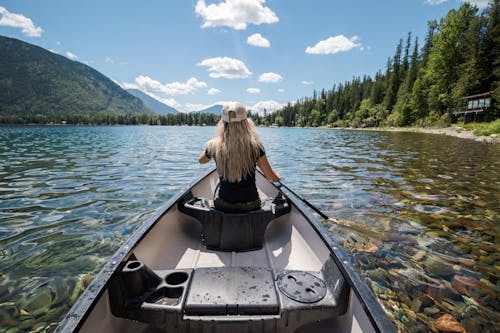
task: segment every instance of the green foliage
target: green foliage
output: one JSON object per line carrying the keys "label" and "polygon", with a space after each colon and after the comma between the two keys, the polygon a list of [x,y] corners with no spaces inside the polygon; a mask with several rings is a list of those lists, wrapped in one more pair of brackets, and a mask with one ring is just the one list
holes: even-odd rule
{"label": "green foliage", "polygon": [[104,114],[100,113],[88,114],[52,113],[54,114],[35,114],[13,115],[4,115],[0,114],[0,124],[56,124],[79,125],[186,125],[193,126],[214,125],[219,121],[220,116],[212,114],[196,113],[187,114],[183,113],[162,115],[157,115],[139,114],[135,115],[129,114]]}
{"label": "green foliage", "polygon": [[428,28],[423,47],[419,51],[418,38],[412,43],[411,34],[408,35],[404,44],[402,38],[398,43],[393,57],[388,60],[384,74],[377,72],[374,79],[367,76],[362,78],[356,77],[349,82],[332,86],[331,90],[318,92],[314,91],[312,98],[301,98],[295,103],[286,105],[283,109],[268,115],[259,123],[274,123],[276,118],[285,126],[365,127],[378,126],[447,126],[454,121],[453,111],[457,107],[461,97],[492,91],[494,108],[488,112],[493,118],[499,117],[500,101],[500,33],[499,0],[493,0],[485,11],[479,15],[477,8],[466,2],[457,10],[450,10],[445,18],[439,22],[435,21],[428,22]]}
{"label": "green foliage", "polygon": [[494,134],[500,134],[500,119],[498,119],[494,121],[489,123],[471,123],[463,125],[466,129],[470,130],[474,130],[474,134],[477,135],[484,136],[488,136]]}

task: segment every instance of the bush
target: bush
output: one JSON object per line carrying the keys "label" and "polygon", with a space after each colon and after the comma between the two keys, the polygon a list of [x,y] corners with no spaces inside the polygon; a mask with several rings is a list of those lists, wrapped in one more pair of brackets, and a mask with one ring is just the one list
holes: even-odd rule
{"label": "bush", "polygon": [[495,120],[495,121],[487,123],[475,123],[465,124],[464,127],[469,130],[473,130],[475,135],[482,136],[488,136],[492,134],[500,134],[500,119]]}

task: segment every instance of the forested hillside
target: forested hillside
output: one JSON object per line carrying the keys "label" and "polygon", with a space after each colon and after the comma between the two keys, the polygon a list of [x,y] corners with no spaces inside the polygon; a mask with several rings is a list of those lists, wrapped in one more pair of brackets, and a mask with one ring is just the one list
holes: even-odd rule
{"label": "forested hillside", "polygon": [[41,122],[73,116],[92,118],[93,116],[112,115],[124,115],[155,114],[149,108],[145,107],[142,101],[128,93],[115,83],[100,73],[88,66],[51,52],[37,46],[23,42],[19,40],[0,36],[0,117],[3,122]]}
{"label": "forested hillside", "polygon": [[353,78],[350,82],[334,85],[331,90],[315,91],[311,98],[303,98],[275,113],[269,114],[257,122],[270,124],[275,123],[286,126],[349,126],[362,127],[385,126],[411,126],[447,125],[455,120],[452,112],[462,102],[459,98],[491,91],[494,102],[493,108],[486,114],[490,120],[499,117],[500,101],[500,51],[499,0],[495,0],[481,13],[467,2],[457,10],[452,10],[439,23],[435,20],[428,22],[428,30],[424,41],[420,41],[410,33],[397,44],[394,56],[388,59],[385,72],[379,71],[374,78],[367,76]]}

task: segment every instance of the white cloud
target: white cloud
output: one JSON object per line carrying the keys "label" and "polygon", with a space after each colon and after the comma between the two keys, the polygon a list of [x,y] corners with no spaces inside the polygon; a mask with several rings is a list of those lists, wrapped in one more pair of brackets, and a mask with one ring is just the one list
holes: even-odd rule
{"label": "white cloud", "polygon": [[174,98],[163,98],[159,96],[155,95],[151,93],[147,93],[147,94],[156,99],[162,103],[172,107],[178,110],[182,109],[182,105],[175,100]]}
{"label": "white cloud", "polygon": [[18,28],[22,29],[22,31],[26,36],[35,37],[40,37],[44,30],[40,27],[36,27],[31,19],[26,17],[21,14],[10,13],[6,8],[0,6],[0,26],[6,26],[11,27]]}
{"label": "white cloud", "polygon": [[486,8],[489,4],[493,2],[491,0],[462,0],[462,2],[468,2],[475,5],[479,8]]}
{"label": "white cloud", "polygon": [[285,91],[285,89],[281,88],[277,90],[279,91],[277,92],[284,93]]}
{"label": "white cloud", "polygon": [[280,103],[276,101],[270,100],[272,101],[261,101],[248,108],[249,109],[254,113],[258,113],[263,116],[265,110],[268,113],[273,112],[280,109],[284,107],[285,105]]}
{"label": "white cloud", "polygon": [[146,92],[159,92],[164,93],[168,95],[178,95],[193,94],[197,89],[202,88],[206,88],[207,84],[203,81],[199,81],[193,77],[189,79],[184,83],[179,82],[175,82],[164,84],[147,76],[141,75],[135,79],[135,82],[140,89]]}
{"label": "white cloud", "polygon": [[[463,2],[468,2],[472,4],[477,6],[479,8],[485,8],[493,1],[489,0],[460,0]],[[449,0],[425,0],[424,3],[428,5],[439,5],[448,1]]]}
{"label": "white cloud", "polygon": [[301,83],[304,85],[312,85],[315,83],[312,81],[303,80]]}
{"label": "white cloud", "polygon": [[271,9],[263,6],[266,0],[226,0],[217,4],[210,4],[207,6],[204,0],[198,0],[194,11],[203,18],[204,22],[202,28],[225,26],[238,30],[242,30],[246,29],[248,24],[260,25],[265,23],[270,24],[278,22],[280,20]]}
{"label": "white cloud", "polygon": [[272,72],[268,72],[266,73],[262,73],[264,74],[260,75],[258,80],[259,82],[272,83],[276,83],[282,81],[283,79],[281,75]]}
{"label": "white cloud", "polygon": [[258,88],[247,88],[246,91],[251,94],[256,94],[260,93],[261,90]]}
{"label": "white cloud", "polygon": [[121,83],[117,83],[124,89],[139,89],[138,85],[134,83],[123,82]]}
{"label": "white cloud", "polygon": [[257,47],[262,47],[269,48],[270,46],[270,42],[259,33],[257,33],[252,35],[247,38],[247,44]]}
{"label": "white cloud", "polygon": [[338,36],[333,36],[319,42],[313,47],[307,47],[305,52],[309,54],[334,54],[340,52],[345,52],[350,50],[356,47],[360,47],[361,44],[356,43],[359,37],[355,36],[351,38],[348,38],[343,35],[336,35]]}
{"label": "white cloud", "polygon": [[151,92],[142,90],[134,84],[122,83],[121,86],[125,89],[138,89],[140,90],[147,95],[166,105],[170,106],[178,110],[182,109],[183,106],[179,103],[173,98],[164,98],[155,94]]}
{"label": "white cloud", "polygon": [[112,64],[116,63],[113,61],[115,60],[109,57],[106,57],[105,60],[106,63]]}
{"label": "white cloud", "polygon": [[208,67],[208,71],[210,72],[209,76],[213,78],[226,78],[230,79],[241,78],[246,78],[252,74],[243,62],[237,59],[226,57],[218,57],[206,59],[196,65]]}
{"label": "white cloud", "polygon": [[187,103],[182,107],[182,111],[185,112],[193,112],[202,110],[210,107],[214,105],[214,104],[209,105],[201,104],[195,104]]}
{"label": "white cloud", "polygon": [[65,53],[66,57],[72,60],[76,60],[78,57],[77,55],[73,53],[68,51],[68,52]]}
{"label": "white cloud", "polygon": [[425,2],[423,3],[430,5],[438,5],[442,3],[449,1],[447,0],[425,0]]}
{"label": "white cloud", "polygon": [[221,90],[220,90],[216,88],[210,88],[207,92],[208,95],[215,95],[221,93]]}

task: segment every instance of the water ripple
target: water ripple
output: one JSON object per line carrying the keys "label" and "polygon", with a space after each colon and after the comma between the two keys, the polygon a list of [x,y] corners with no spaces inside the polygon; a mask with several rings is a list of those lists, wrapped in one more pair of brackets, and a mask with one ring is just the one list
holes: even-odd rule
{"label": "water ripple", "polygon": [[[411,133],[395,133],[308,129],[259,129],[270,162],[291,187],[336,220],[325,222],[331,237],[347,250],[388,312],[393,316],[404,333],[421,328],[410,312],[418,303],[428,304],[427,293],[437,302],[416,312],[432,321],[445,310],[440,296],[451,297],[459,310],[465,303],[455,298],[457,282],[477,309],[471,320],[482,328],[495,325],[490,318],[493,306],[484,295],[490,295],[497,280],[498,252],[497,242],[499,214],[500,154],[499,147],[445,137]],[[0,127],[0,297],[0,318],[9,318],[0,324],[0,330],[23,326],[27,329],[45,322],[50,332],[82,290],[82,286],[98,271],[127,237],[162,204],[212,165],[197,165],[198,154],[216,131],[210,127]],[[20,316],[20,309],[28,309],[37,316]],[[45,300],[44,304],[28,303],[35,297]],[[403,293],[390,293],[396,284]]]}

